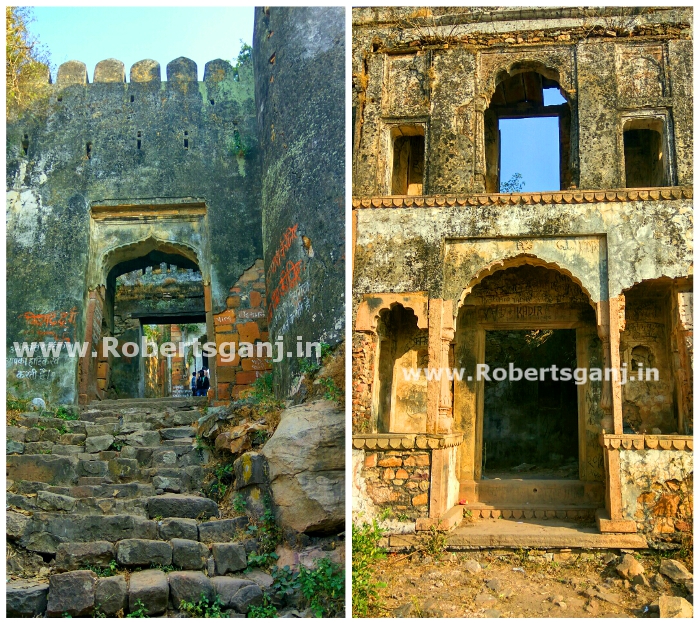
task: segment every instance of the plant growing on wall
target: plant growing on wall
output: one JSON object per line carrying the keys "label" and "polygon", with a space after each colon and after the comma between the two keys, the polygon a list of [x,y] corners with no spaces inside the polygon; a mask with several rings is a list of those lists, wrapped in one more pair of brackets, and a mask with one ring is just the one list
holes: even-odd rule
{"label": "plant growing on wall", "polygon": [[6,114],[8,118],[25,110],[31,102],[38,98],[45,90],[45,82],[49,65],[49,54],[30,33],[27,25],[33,20],[30,7],[7,7],[6,9]]}

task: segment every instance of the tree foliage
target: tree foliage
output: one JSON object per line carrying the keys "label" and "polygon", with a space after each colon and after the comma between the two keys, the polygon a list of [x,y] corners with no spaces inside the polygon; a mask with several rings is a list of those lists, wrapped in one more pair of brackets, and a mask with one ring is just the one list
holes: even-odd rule
{"label": "tree foliage", "polygon": [[30,7],[8,7],[6,9],[6,116],[9,118],[24,111],[34,99],[41,95],[48,83],[49,63],[49,54],[31,34],[28,29],[28,25],[33,19]]}
{"label": "tree foliage", "polygon": [[500,193],[517,193],[522,191],[525,187],[525,183],[523,177],[520,173],[514,173],[510,179],[500,183]]}
{"label": "tree foliage", "polygon": [[240,41],[241,47],[238,56],[234,65],[234,72],[235,78],[233,79],[239,80],[239,73],[242,66],[251,62],[252,62],[252,47],[241,39]]}

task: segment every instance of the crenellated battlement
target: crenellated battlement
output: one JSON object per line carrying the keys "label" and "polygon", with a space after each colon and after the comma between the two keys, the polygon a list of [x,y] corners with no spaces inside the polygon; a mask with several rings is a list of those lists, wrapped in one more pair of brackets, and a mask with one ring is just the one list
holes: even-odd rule
{"label": "crenellated battlement", "polygon": [[[72,85],[90,85],[86,63],[74,59],[61,64],[58,68],[56,86],[60,88]],[[184,57],[179,57],[168,63],[166,67],[166,82],[178,84],[190,82],[198,82],[197,71],[197,64],[191,59]],[[95,68],[93,76],[93,83],[127,83],[125,67],[124,63],[117,59],[110,58],[98,62]],[[162,83],[161,64],[151,59],[144,59],[133,64],[129,71],[129,83]],[[236,81],[237,73],[231,63],[222,59],[216,59],[205,63],[203,83],[216,83],[224,81]],[[47,70],[45,82],[52,83],[51,76]],[[250,72],[252,80],[252,67]]]}

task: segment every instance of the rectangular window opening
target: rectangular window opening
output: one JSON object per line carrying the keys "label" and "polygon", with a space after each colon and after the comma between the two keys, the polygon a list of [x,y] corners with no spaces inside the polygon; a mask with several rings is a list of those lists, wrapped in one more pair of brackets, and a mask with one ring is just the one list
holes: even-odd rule
{"label": "rectangular window opening", "polygon": [[663,141],[663,131],[661,119],[638,119],[626,122],[623,134],[625,176],[626,188],[641,188],[666,186]]}
{"label": "rectangular window opening", "polygon": [[393,153],[391,188],[391,195],[422,195],[425,163],[425,141],[424,128],[420,126],[404,126],[393,128],[391,134]]}

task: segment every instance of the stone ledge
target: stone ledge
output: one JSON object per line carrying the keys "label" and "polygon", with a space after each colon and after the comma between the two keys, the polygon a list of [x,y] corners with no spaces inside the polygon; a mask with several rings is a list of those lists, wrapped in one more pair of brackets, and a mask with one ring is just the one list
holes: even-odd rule
{"label": "stone ledge", "polygon": [[414,449],[425,450],[434,450],[461,445],[464,436],[460,433],[436,434],[411,434],[395,433],[381,434],[375,433],[373,434],[361,434],[353,435],[353,448],[367,450],[410,450]]}
{"label": "stone ledge", "polygon": [[630,189],[586,190],[533,193],[514,193],[510,194],[490,193],[483,193],[464,195],[404,196],[374,197],[353,197],[352,202],[353,209],[366,208],[406,208],[470,206],[553,204],[574,204],[616,202],[649,201],[693,199],[693,187],[664,187],[662,188]]}
{"label": "stone ledge", "polygon": [[662,435],[626,434],[620,435],[608,434],[602,433],[599,438],[600,445],[609,449],[620,449],[633,450],[656,449],[665,450],[688,451],[692,452],[693,448],[693,437],[682,435]]}

